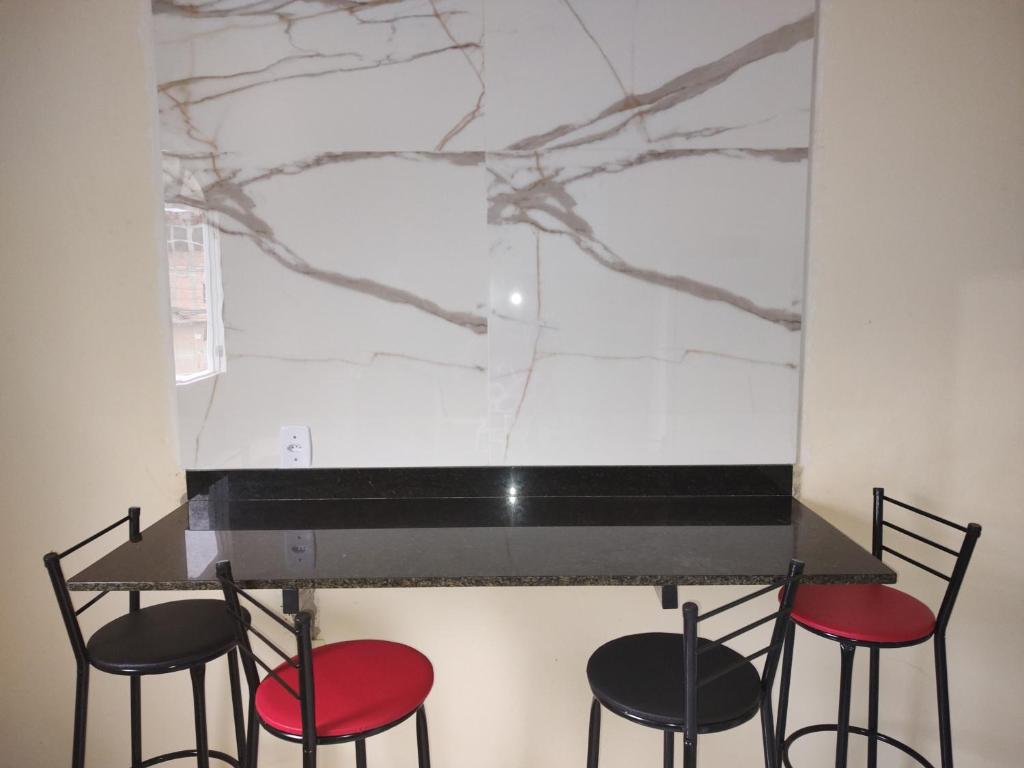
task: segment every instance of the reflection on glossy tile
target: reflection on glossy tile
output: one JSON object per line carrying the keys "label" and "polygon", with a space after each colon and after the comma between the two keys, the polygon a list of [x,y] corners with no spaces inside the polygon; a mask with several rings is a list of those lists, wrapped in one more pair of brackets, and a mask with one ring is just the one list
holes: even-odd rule
{"label": "reflection on glossy tile", "polygon": [[187,466],[274,466],[279,425],[310,424],[316,466],[574,463],[791,463],[795,452],[814,5],[807,0],[713,4],[682,0],[609,3],[598,0],[392,0],[337,4],[240,0],[202,4],[157,0],[154,5],[166,196],[212,210],[221,238],[228,372],[179,389],[182,459]]}

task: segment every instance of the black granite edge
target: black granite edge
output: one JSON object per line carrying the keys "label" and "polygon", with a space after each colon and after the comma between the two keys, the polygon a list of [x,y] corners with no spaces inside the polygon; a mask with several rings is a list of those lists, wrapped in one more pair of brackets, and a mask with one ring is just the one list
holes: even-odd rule
{"label": "black granite edge", "polygon": [[[368,588],[567,586],[707,586],[771,584],[783,574],[731,575],[696,575],[682,578],[662,575],[586,576],[428,577],[402,577],[298,579],[267,579],[239,580],[239,586],[248,589]],[[129,590],[152,591],[185,591],[220,590],[219,582],[206,580],[162,581],[121,583],[117,582],[68,582],[71,591],[125,591]],[[804,576],[804,583],[825,584],[874,583],[890,584],[896,582],[895,571],[887,574],[821,574]]]}
{"label": "black granite edge", "polygon": [[247,469],[189,470],[185,473],[188,499],[302,499],[507,497],[514,486],[518,496],[677,496],[700,495],[792,495],[793,465],[731,465],[501,466],[374,468]]}
{"label": "black granite edge", "polygon": [[725,526],[760,525],[789,525],[792,514],[791,496],[744,496],[656,497],[647,496],[583,497],[474,498],[257,500],[226,501],[210,505],[201,510],[190,506],[189,525],[191,530],[292,530],[476,527],[625,526],[659,525],[672,526],[717,525]]}

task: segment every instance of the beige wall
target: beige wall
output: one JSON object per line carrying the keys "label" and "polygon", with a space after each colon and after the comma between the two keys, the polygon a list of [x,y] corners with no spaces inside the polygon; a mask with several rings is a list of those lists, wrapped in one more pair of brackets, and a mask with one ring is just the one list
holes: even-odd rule
{"label": "beige wall", "polygon": [[[141,4],[119,0],[72,2],[0,2],[0,359],[4,360],[0,399],[0,513],[3,517],[2,566],[6,581],[0,591],[0,644],[4,683],[0,697],[0,764],[28,766],[61,766],[69,753],[74,667],[40,558],[48,549],[65,547],[139,503],[151,520],[174,504],[184,488],[176,462],[165,274],[161,269],[156,153],[147,28]],[[96,675],[91,757],[94,765],[122,763],[124,734],[117,719],[125,714],[125,682]],[[124,598],[111,596],[97,606],[93,622],[124,608]]]}
{"label": "beige wall", "polygon": [[[861,541],[869,541],[870,488],[874,485],[958,519],[979,521],[985,527],[949,633],[956,752],[960,767],[1020,765],[1023,742],[1019,725],[1024,669],[1018,658],[1024,626],[1024,570],[1018,552],[1024,529],[1024,4],[1018,0],[926,2],[850,0],[823,4],[812,179],[808,304],[801,444],[801,497]],[[936,743],[931,653],[926,648],[891,652],[883,658],[883,726],[919,744]],[[832,712],[838,667],[835,646],[807,638],[800,647],[813,655],[798,690],[807,698],[802,719],[808,722],[816,705]],[[901,583],[917,593],[935,596],[937,580],[900,567]],[[866,665],[857,680],[865,687]]]}
{"label": "beige wall", "polygon": [[[801,496],[864,542],[871,485],[987,526],[950,635],[959,766],[1004,766],[1019,763],[1021,669],[1008,633],[1024,631],[1022,569],[1011,553],[1024,535],[1024,401],[1024,223],[1024,2],[826,0],[823,10],[813,169],[809,304],[801,461]],[[23,766],[62,765],[68,749],[73,667],[39,559],[44,550],[66,544],[137,502],[154,515],[169,508],[181,493],[173,430],[169,341],[160,253],[147,13],[140,2],[0,2],[0,208],[3,360],[0,508],[5,518],[4,567],[17,580],[2,589],[0,736],[6,762]],[[565,766],[582,763],[588,697],[582,671],[586,656],[600,641],[628,631],[677,627],[677,615],[657,611],[651,589],[357,590],[322,595],[326,637],[369,635],[402,638],[423,648],[436,662],[439,682],[430,702],[435,763],[453,768]],[[930,655],[902,650],[884,660],[883,721],[895,734],[934,744]],[[92,766],[125,763],[127,691],[122,680],[96,675],[89,754]],[[795,719],[830,717],[834,711],[835,648],[801,637]],[[153,750],[182,746],[190,740],[187,682],[168,679],[147,686],[146,740]],[[658,736],[608,717],[603,742],[603,766],[658,765]],[[757,728],[752,724],[731,734],[702,740],[702,766],[757,763]],[[410,763],[413,736],[406,726],[372,741],[370,757],[379,768]],[[219,670],[210,670],[213,731],[225,741],[225,694]],[[295,749],[267,737],[264,766],[295,765]],[[828,764],[824,740],[799,751],[802,766]],[[693,593],[707,605],[735,592],[707,589]],[[99,605],[94,621],[115,614],[119,597]],[[928,581],[908,575],[902,582],[927,594]]]}

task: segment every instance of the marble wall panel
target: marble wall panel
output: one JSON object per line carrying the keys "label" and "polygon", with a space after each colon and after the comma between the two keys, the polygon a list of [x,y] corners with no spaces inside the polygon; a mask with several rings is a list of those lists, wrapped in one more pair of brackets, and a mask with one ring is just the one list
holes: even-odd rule
{"label": "marble wall panel", "polygon": [[810,106],[815,24],[812,0],[701,2],[694,0],[468,0],[155,1],[154,12],[166,199],[207,208],[221,235],[227,372],[179,388],[182,462],[189,467],[275,466],[279,425],[310,424],[316,466],[498,464],[793,462],[796,448]]}

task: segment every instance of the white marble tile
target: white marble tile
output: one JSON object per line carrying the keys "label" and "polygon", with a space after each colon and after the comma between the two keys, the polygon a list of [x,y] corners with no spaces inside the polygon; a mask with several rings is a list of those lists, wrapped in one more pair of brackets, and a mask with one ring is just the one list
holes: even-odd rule
{"label": "white marble tile", "polygon": [[403,0],[388,3],[258,2],[243,0],[196,5],[183,0],[155,2],[159,106],[164,127],[164,149],[179,152],[224,152],[237,163],[271,166],[328,151],[412,151],[483,149],[483,97],[482,0]]}
{"label": "white marble tile", "polygon": [[579,146],[636,147],[654,144],[667,146],[806,147],[814,33],[814,0],[699,2],[683,0],[638,0],[634,2],[607,2],[603,0],[522,0],[512,3],[493,0],[486,7],[486,28],[489,148],[535,149]]}
{"label": "white marble tile", "polygon": [[185,394],[182,410],[207,409],[201,441],[183,444],[184,460],[199,466],[271,466],[277,461],[274,429],[285,415],[314,428],[315,462],[346,465],[387,464],[389,451],[415,463],[478,464],[482,426],[486,413],[485,388],[488,272],[486,259],[485,174],[480,155],[424,154],[357,156],[247,183],[247,176],[208,188],[206,202],[216,213],[221,231],[227,370],[205,403]]}
{"label": "white marble tile", "polygon": [[[492,460],[511,463],[558,463],[561,446],[583,463],[699,463],[727,455],[732,462],[790,461],[794,451],[800,345],[806,153],[671,152],[652,158],[587,150],[566,150],[532,155],[489,154],[492,243],[490,351],[490,450]],[[734,189],[732,195],[707,194],[716,189]]]}

